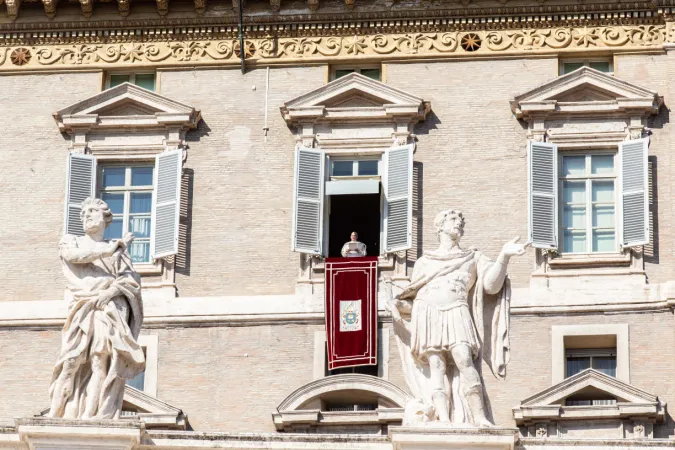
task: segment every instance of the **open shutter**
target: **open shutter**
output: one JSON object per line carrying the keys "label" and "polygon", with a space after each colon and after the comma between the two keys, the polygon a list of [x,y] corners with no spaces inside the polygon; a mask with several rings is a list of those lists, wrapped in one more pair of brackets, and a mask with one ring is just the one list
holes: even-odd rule
{"label": "open shutter", "polygon": [[80,217],[82,204],[85,199],[89,197],[94,197],[95,193],[96,167],[96,161],[95,156],[76,153],[69,153],[67,163],[67,178],[65,208],[65,215],[64,234],[69,234],[79,236],[83,236],[84,232]]}
{"label": "open shutter", "polygon": [[529,238],[534,248],[553,249],[558,248],[557,239],[558,224],[557,219],[557,193],[558,189],[557,176],[557,146],[549,143],[530,141],[528,147],[529,213]]}
{"label": "open shutter", "polygon": [[315,150],[302,147],[297,147],[295,154],[294,209],[292,234],[292,251],[320,255],[322,251],[324,190],[324,155],[322,151]]}
{"label": "open shutter", "polygon": [[412,245],[412,181],[413,145],[406,146],[389,149],[384,155],[383,162],[385,172],[383,182],[385,197],[384,246],[385,252],[393,252],[410,249]]}
{"label": "open shutter", "polygon": [[648,197],[648,138],[624,142],[620,144],[621,166],[622,232],[622,247],[631,247],[649,244]]}
{"label": "open shutter", "polygon": [[182,166],[182,150],[169,150],[156,156],[155,173],[155,184],[152,214],[151,254],[154,259],[176,254],[178,249],[179,208],[180,204]]}

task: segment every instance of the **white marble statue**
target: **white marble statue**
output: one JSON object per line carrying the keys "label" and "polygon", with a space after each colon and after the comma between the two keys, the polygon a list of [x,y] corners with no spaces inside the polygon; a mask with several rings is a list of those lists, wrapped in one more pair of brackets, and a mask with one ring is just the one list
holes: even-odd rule
{"label": "white marble statue", "polygon": [[358,233],[355,231],[353,231],[350,236],[350,241],[346,242],[341,249],[341,253],[343,257],[361,257],[366,256],[367,253],[366,249],[366,245],[359,241],[358,240]]}
{"label": "white marble statue", "polygon": [[81,218],[86,236],[65,235],[60,243],[60,256],[69,291],[72,295],[62,335],[62,349],[54,370],[50,388],[51,402],[50,417],[77,419],[118,419],[120,414],[126,380],[132,379],[145,370],[145,355],[137,340],[143,319],[140,277],[134,269],[127,249],[135,236],[129,232],[120,240],[104,240],[105,229],[112,222],[112,214],[107,204],[102,200],[88,198],[82,203]]}
{"label": "white marble statue", "polygon": [[[391,280],[386,280],[385,293],[389,300],[387,307],[392,314],[402,360],[405,378],[415,399],[406,406],[404,425],[419,425],[430,422],[491,426],[489,407],[485,394],[481,372],[481,359],[485,359],[496,377],[505,378],[509,354],[509,313],[510,287],[506,272],[507,265],[511,256],[522,255],[529,244],[517,244],[518,237],[506,244],[495,262],[478,251],[461,249],[459,244],[464,232],[464,218],[461,212],[450,209],[437,214],[434,223],[441,244],[437,250],[427,252],[415,263],[411,283],[397,295],[393,297]],[[484,329],[484,308],[490,326]]]}

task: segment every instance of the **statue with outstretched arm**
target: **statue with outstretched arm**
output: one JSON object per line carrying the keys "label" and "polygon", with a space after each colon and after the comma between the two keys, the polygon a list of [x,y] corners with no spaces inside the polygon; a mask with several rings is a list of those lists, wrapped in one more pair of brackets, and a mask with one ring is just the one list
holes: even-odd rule
{"label": "statue with outstretched arm", "polygon": [[[385,294],[388,298],[387,307],[393,317],[406,379],[416,401],[406,408],[405,423],[411,425],[420,420],[472,424],[483,426],[491,426],[481,374],[481,353],[488,353],[487,363],[498,378],[504,378],[509,355],[509,344],[508,340],[510,287],[506,269],[511,257],[524,254],[530,243],[518,244],[518,237],[505,245],[495,262],[477,250],[465,250],[460,247],[465,221],[462,212],[450,209],[437,214],[434,223],[440,243],[438,250],[426,252],[414,265],[411,283],[394,297],[390,280],[385,280]],[[485,336],[483,313],[485,298],[497,296],[489,334],[490,342],[484,342]]]}

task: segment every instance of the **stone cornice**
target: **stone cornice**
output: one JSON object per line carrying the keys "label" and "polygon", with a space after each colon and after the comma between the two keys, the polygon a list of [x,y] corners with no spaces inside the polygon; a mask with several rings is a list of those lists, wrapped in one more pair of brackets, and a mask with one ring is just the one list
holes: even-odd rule
{"label": "stone cornice", "polygon": [[[388,7],[378,3],[359,0],[359,8],[353,8],[355,0],[345,0],[344,9],[334,9],[330,12],[320,10],[320,0],[307,0],[306,9],[298,9],[296,4],[285,11],[280,0],[270,0],[267,7],[245,8],[245,23],[311,23],[341,20],[370,20],[444,18],[492,18],[501,16],[574,14],[593,13],[618,13],[617,17],[626,17],[620,14],[629,10],[658,13],[673,5],[671,0],[656,1],[638,1],[629,3],[611,2],[597,2],[582,4],[571,2],[567,4],[546,4],[546,0],[533,1],[528,5],[509,5],[509,0],[501,0],[502,5],[496,8],[493,4],[481,5],[481,1],[464,0],[455,2],[447,1],[428,1],[423,7],[407,4],[392,4]],[[96,19],[90,23],[83,21],[59,22],[59,2],[55,0],[42,0],[44,12],[53,22],[44,25],[48,28],[58,27],[65,28],[97,27],[101,20],[97,20],[95,0],[80,0],[83,19]],[[183,12],[183,19],[171,19],[172,24],[189,25],[197,25],[236,24],[238,16],[235,2],[216,19],[203,16],[208,6],[204,0],[194,0],[194,12]],[[0,20],[4,13],[11,20],[16,20],[23,4],[36,3],[35,1],[3,0],[0,5],[5,4],[6,13],[0,10]],[[151,22],[162,23],[161,18],[168,14],[170,7],[170,0],[157,0],[157,19],[148,20],[147,25]],[[108,24],[129,16],[131,12],[129,0],[117,0],[119,13],[115,20],[106,20]],[[34,24],[30,23],[18,24],[11,23],[4,25],[0,24],[0,29],[24,30],[31,29]],[[131,19],[129,26],[141,26],[140,21]]]}

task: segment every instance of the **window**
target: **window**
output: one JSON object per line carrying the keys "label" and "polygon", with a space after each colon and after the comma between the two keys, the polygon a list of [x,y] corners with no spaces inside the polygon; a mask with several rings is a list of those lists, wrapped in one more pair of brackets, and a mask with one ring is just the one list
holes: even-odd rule
{"label": "window", "polygon": [[594,369],[613,377],[616,377],[616,348],[602,348],[598,349],[566,349],[566,377],[569,377],[589,368]]}
{"label": "window", "polygon": [[64,233],[82,237],[84,233],[80,217],[81,204],[87,197],[98,196],[107,202],[113,214],[113,221],[107,228],[104,237],[108,239],[121,238],[126,231],[136,234],[130,250],[130,255],[135,263],[149,263],[154,259],[176,254],[178,250],[178,228],[182,165],[182,150],[168,150],[156,155],[153,162],[126,163],[104,162],[99,164],[95,156],[77,153],[70,153],[68,159]]}
{"label": "window", "polygon": [[344,67],[341,66],[337,67],[332,67],[330,80],[332,81],[352,73],[358,73],[374,80],[381,81],[381,77],[382,71],[380,66],[358,67]]}
{"label": "window", "polygon": [[410,248],[412,239],[412,171],[413,145],[392,148],[366,156],[345,155],[341,152],[335,155],[319,150],[304,148],[296,149],[293,237],[293,249],[299,252],[327,256],[339,256],[342,245],[348,240],[352,231],[358,231],[360,241],[367,245],[367,256],[377,256]]}
{"label": "window", "polygon": [[530,142],[528,148],[529,178],[529,236],[533,247],[565,254],[619,253],[622,248],[637,247],[649,243],[648,198],[648,138],[619,142],[617,151],[565,151],[558,153],[558,145],[548,142]]}
{"label": "window", "polygon": [[106,82],[106,88],[111,88],[127,82],[151,91],[155,91],[155,80],[156,76],[155,73],[136,73],[133,72],[129,73],[109,73]]}
{"label": "window", "polygon": [[616,234],[616,188],[615,153],[575,153],[561,156],[560,172],[562,247],[562,253],[618,252]]}
{"label": "window", "polygon": [[596,58],[592,59],[573,59],[560,61],[559,70],[559,75],[564,75],[574,71],[582,67],[589,67],[596,70],[607,73],[613,73],[613,66],[611,58]]}
{"label": "window", "polygon": [[630,383],[629,365],[629,328],[627,324],[589,324],[587,325],[557,325],[552,327],[552,384],[557,384],[570,377],[586,369],[591,368],[610,376],[614,377],[625,383]]}
{"label": "window", "polygon": [[159,335],[145,335],[143,334],[138,336],[138,342],[144,352],[146,359],[146,370],[131,380],[128,380],[126,384],[147,394],[154,397],[157,395],[158,363],[158,351]]}
{"label": "window", "polygon": [[379,175],[379,158],[377,159],[365,159],[361,160],[357,159],[351,160],[341,160],[337,159],[331,160],[331,177],[343,177],[366,176],[375,176]]}
{"label": "window", "polygon": [[125,233],[130,232],[134,234],[135,238],[130,247],[129,252],[134,263],[150,263],[151,259],[150,252],[151,225],[152,215],[153,177],[154,165],[137,165],[101,165],[99,177],[99,195],[109,206],[113,214],[113,221],[106,229],[104,239],[120,239]]}
{"label": "window", "polygon": [[316,331],[314,337],[314,360],[313,375],[314,379],[318,379],[331,376],[346,374],[356,374],[369,375],[381,378],[385,380],[389,378],[388,368],[389,364],[389,351],[390,329],[378,326],[377,334],[378,338],[377,361],[376,365],[361,366],[342,368],[332,370],[328,370],[328,359],[326,335],[326,331]]}
{"label": "window", "polygon": [[603,399],[595,399],[573,398],[567,398],[565,401],[565,406],[601,406],[614,405],[617,403],[616,399],[607,398]]}

